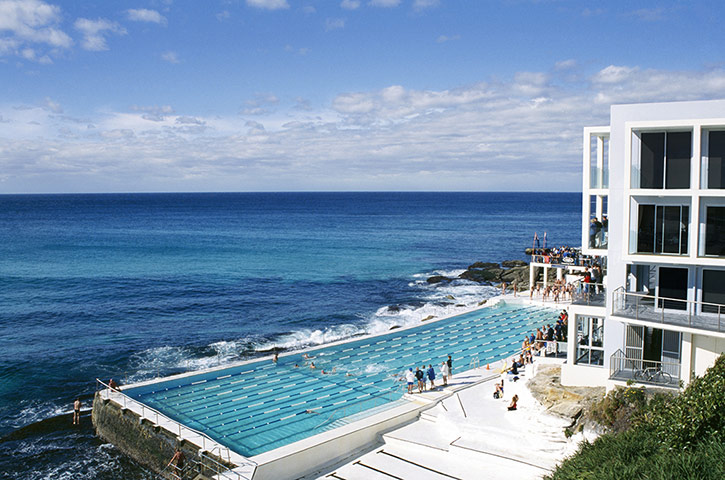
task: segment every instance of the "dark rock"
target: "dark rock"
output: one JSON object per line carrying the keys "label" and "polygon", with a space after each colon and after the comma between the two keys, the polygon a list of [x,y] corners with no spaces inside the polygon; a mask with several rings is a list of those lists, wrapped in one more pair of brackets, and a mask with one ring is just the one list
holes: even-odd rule
{"label": "dark rock", "polygon": [[450,300],[455,300],[455,297],[454,296],[449,294],[450,295],[446,295],[446,297],[444,297]]}
{"label": "dark rock", "polygon": [[387,307],[388,312],[395,313],[401,312],[400,311],[400,306],[396,305],[392,305]]}
{"label": "dark rock", "polygon": [[432,276],[427,279],[427,283],[432,284],[434,284],[444,282],[448,282],[452,281],[452,279],[448,277],[440,275],[436,275]]}
{"label": "dark rock", "polygon": [[533,253],[533,249],[531,248],[526,248],[524,252],[527,255],[532,255]]}
{"label": "dark rock", "polygon": [[524,261],[520,260],[509,260],[501,262],[501,266],[508,268],[515,267],[528,266],[528,263]]}
{"label": "dark rock", "polygon": [[426,320],[430,320],[436,317],[435,315],[430,315],[426,317],[421,320],[423,322],[428,321]]}
{"label": "dark rock", "polygon": [[498,268],[490,268],[492,269],[480,270],[468,270],[460,274],[459,278],[470,280],[478,282],[489,282],[498,280],[501,274],[505,270]]}
{"label": "dark rock", "polygon": [[400,328],[402,328],[398,325],[394,325],[390,327],[389,330],[394,330]]}
{"label": "dark rock", "polygon": [[475,263],[469,266],[468,266],[467,270],[480,269],[500,268],[500,264],[493,262],[475,262]]}

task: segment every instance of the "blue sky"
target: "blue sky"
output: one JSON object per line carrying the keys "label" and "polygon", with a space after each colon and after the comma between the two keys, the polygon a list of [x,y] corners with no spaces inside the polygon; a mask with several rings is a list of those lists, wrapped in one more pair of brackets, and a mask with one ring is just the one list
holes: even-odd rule
{"label": "blue sky", "polygon": [[607,123],[611,103],[725,98],[724,2],[685,1],[475,0],[175,0],[91,2],[0,0],[0,193],[186,191],[367,190],[580,190],[581,127]]}

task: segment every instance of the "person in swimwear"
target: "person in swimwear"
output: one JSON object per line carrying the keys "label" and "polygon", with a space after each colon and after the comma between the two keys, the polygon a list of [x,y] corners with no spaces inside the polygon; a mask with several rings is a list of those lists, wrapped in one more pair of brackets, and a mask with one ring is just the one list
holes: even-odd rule
{"label": "person in swimwear", "polygon": [[73,405],[74,406],[73,421],[73,425],[79,425],[80,423],[80,419],[81,403],[79,398],[76,398]]}

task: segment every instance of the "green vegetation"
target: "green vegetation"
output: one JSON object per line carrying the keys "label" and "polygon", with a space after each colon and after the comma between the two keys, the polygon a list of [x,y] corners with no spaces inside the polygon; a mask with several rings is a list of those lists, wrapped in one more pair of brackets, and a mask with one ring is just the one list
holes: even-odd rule
{"label": "green vegetation", "polygon": [[639,479],[654,480],[677,479],[720,480],[725,478],[725,355],[722,355],[703,377],[697,378],[678,396],[659,394],[648,397],[643,389],[630,388],[613,390],[592,410],[592,418],[612,430],[591,443],[584,442],[577,454],[562,463],[549,480],[621,480]]}

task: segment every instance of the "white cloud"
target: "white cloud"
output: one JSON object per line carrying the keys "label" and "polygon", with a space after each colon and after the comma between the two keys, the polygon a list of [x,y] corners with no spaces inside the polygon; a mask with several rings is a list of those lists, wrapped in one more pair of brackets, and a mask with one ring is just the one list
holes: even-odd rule
{"label": "white cloud", "polygon": [[145,120],[156,122],[161,122],[165,121],[167,116],[172,115],[174,111],[173,107],[166,105],[156,106],[158,105],[150,106],[144,106],[132,105],[131,110],[135,112],[142,112],[141,118]]}
{"label": "white cloud", "polygon": [[180,61],[176,52],[170,51],[168,51],[161,54],[161,58],[165,61],[173,64],[177,64],[181,62]]}
{"label": "white cloud", "polygon": [[360,0],[343,0],[340,5],[341,8],[351,10],[355,10],[359,8],[361,3]]}
{"label": "white cloud", "polygon": [[50,59],[46,53],[39,54],[36,47],[30,45],[39,45],[48,49],[52,52],[69,48],[73,45],[72,39],[58,27],[62,17],[60,7],[51,5],[39,0],[0,0],[0,32],[5,32],[7,36],[0,38],[0,55],[18,55],[28,60],[49,63]]}
{"label": "white cloud", "polygon": [[665,16],[665,10],[660,7],[656,8],[644,8],[633,11],[629,14],[631,16],[647,22],[652,22],[664,20]]}
{"label": "white cloud", "polygon": [[160,24],[166,24],[167,19],[156,10],[146,9],[130,9],[126,11],[128,19],[132,21],[146,22]]}
{"label": "white cloud", "polygon": [[401,0],[370,0],[369,4],[372,6],[378,7],[389,8],[396,7],[401,4]]}
{"label": "white cloud", "polygon": [[343,29],[345,26],[345,19],[339,18],[327,18],[325,22],[325,30],[328,31],[340,29]]}
{"label": "white cloud", "polygon": [[555,63],[555,69],[558,70],[569,70],[574,68],[578,65],[577,64],[576,60],[572,59],[569,59],[565,60],[559,61]]}
{"label": "white cloud", "polygon": [[[273,190],[301,189],[306,190],[538,190],[545,188],[574,191],[581,187],[581,127],[608,123],[611,103],[725,98],[725,69],[689,71],[656,70],[623,65],[606,66],[587,76],[572,76],[570,71],[553,67],[546,72],[521,72],[506,78],[436,90],[394,85],[371,91],[341,92],[327,108],[314,108],[304,99],[290,99],[289,105],[272,93],[260,93],[243,104],[247,108],[261,110],[257,117],[202,115],[192,112],[176,114],[171,106],[135,106],[128,112],[106,112],[80,122],[58,114],[61,106],[49,98],[43,105],[10,107],[0,106],[3,135],[0,141],[0,168],[6,181],[0,183],[0,191],[72,191],[75,185],[96,191]],[[542,184],[540,178],[548,178],[556,170],[557,184]]]}
{"label": "white cloud", "polygon": [[43,104],[44,108],[50,111],[50,112],[58,114],[63,113],[63,109],[61,105],[57,102],[53,101],[50,97],[46,97]]}
{"label": "white cloud", "polygon": [[438,0],[414,0],[413,4],[413,8],[417,10],[421,10],[438,6],[441,2]]}
{"label": "white cloud", "polygon": [[77,30],[82,33],[84,37],[81,45],[85,50],[94,51],[101,51],[108,50],[106,39],[107,35],[111,34],[126,35],[126,30],[117,23],[106,19],[100,19],[93,20],[84,18],[80,18],[75,21],[74,25]]}
{"label": "white cloud", "polygon": [[288,0],[247,0],[247,5],[252,7],[270,10],[287,9],[289,8]]}
{"label": "white cloud", "polygon": [[444,43],[449,41],[458,40],[460,39],[460,35],[446,36],[448,35],[439,35],[439,36],[436,40],[437,43]]}

